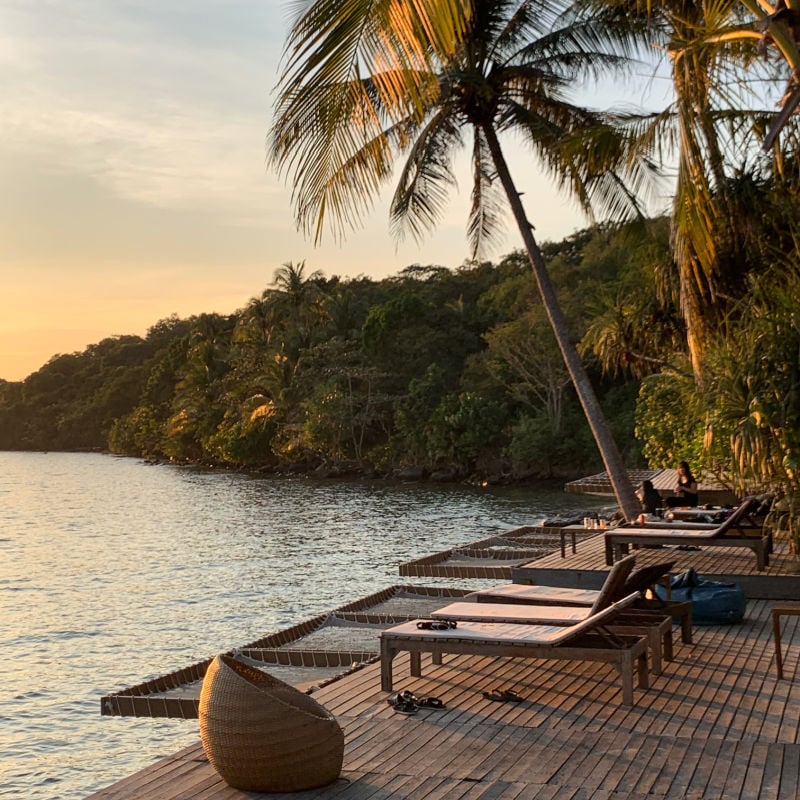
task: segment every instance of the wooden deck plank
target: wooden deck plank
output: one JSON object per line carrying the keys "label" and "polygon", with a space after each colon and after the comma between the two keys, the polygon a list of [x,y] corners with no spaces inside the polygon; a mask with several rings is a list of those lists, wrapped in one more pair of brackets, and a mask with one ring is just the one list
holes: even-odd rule
{"label": "wooden deck plank", "polygon": [[767,759],[769,755],[769,748],[767,744],[754,743],[751,748],[749,761],[746,768],[744,778],[741,784],[740,800],[774,800],[775,794],[769,790],[764,781],[767,769]]}
{"label": "wooden deck plank", "polygon": [[[684,753],[683,760],[678,764],[674,765],[669,786],[664,796],[668,800],[685,800],[689,795],[689,788],[695,780],[695,776],[703,756],[714,759],[714,751],[721,746],[722,740],[713,739],[706,742],[693,741]],[[697,779],[698,784],[703,778],[703,773]]]}
{"label": "wooden deck plank", "polygon": [[598,747],[599,739],[597,732],[585,731],[575,731],[570,734],[570,757],[564,764],[559,773],[553,776],[553,781],[562,782],[594,790],[598,789],[614,763],[614,755],[617,750],[616,742],[612,751],[602,747]]}
{"label": "wooden deck plank", "polygon": [[796,799],[800,793],[800,747],[783,746],[783,759],[779,786],[777,794],[777,800],[787,800]]}
{"label": "wooden deck plank", "polygon": [[608,774],[601,787],[616,792],[629,794],[640,788],[642,781],[642,775],[650,769],[650,762],[657,752],[660,744],[658,739],[650,737],[643,739],[638,736],[631,736],[628,740],[628,745],[625,749],[623,757],[617,757],[615,767]]}

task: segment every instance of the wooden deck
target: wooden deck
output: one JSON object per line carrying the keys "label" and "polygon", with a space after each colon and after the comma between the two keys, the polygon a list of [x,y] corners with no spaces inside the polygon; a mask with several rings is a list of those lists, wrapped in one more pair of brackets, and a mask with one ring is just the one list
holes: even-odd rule
{"label": "wooden deck", "polygon": [[[668,561],[674,562],[673,573],[683,572],[692,567],[700,574],[713,580],[739,583],[747,597],[775,600],[800,599],[800,563],[789,551],[788,542],[777,540],[768,566],[762,571],[757,570],[756,557],[750,549],[704,546],[698,551],[682,551],[674,548],[644,549],[635,550],[638,566]],[[564,560],[557,551],[533,562],[511,568],[513,582],[596,589],[601,586],[609,568],[605,562],[604,542],[602,532],[597,535],[579,542],[575,553]]]}
{"label": "wooden deck", "polygon": [[[640,482],[646,479],[651,480],[655,489],[665,498],[673,495],[673,491],[676,481],[676,473],[674,469],[642,469],[628,471],[632,486],[638,486]],[[614,497],[614,492],[608,474],[605,472],[585,477],[565,484],[564,488],[567,493],[585,494]],[[699,500],[700,504],[728,504],[735,503],[739,500],[732,491],[720,485],[713,480],[707,480],[700,477],[698,487]]]}
{"label": "wooden deck", "polygon": [[539,559],[551,552],[557,543],[564,556],[590,533],[580,530],[567,532],[563,526],[542,525],[522,527],[507,533],[428,555],[399,565],[400,576],[421,577],[476,578],[494,582],[511,580],[513,569]]}
{"label": "wooden deck", "polygon": [[[646,690],[636,689],[634,707],[619,705],[619,681],[610,666],[569,664],[533,660],[447,656],[439,667],[423,656],[423,678],[410,678],[407,654],[395,659],[395,687],[442,698],[447,710],[422,710],[410,717],[394,714],[380,688],[380,664],[369,664],[314,692],[314,697],[335,713],[347,736],[342,778],[328,787],[295,795],[302,800],[388,800],[451,800],[716,800],[795,800],[800,794],[800,617],[784,619],[784,680],[776,680],[769,600],[749,599],[746,622],[733,626],[695,627],[694,646],[683,645],[676,635],[675,658]],[[226,800],[275,796],[240,792],[225,785],[207,761],[198,743],[90,796],[92,800]],[[551,572],[578,569],[578,575],[603,571],[601,543],[597,563],[596,542],[582,542],[576,554],[562,560],[557,553],[526,567]],[[481,692],[497,687],[512,688],[526,699],[521,703],[497,703],[484,699]],[[669,552],[706,573],[706,554]],[[769,568],[774,579],[782,567],[785,578],[796,563],[783,554]],[[664,557],[665,551],[639,551],[645,561]],[[754,558],[732,554],[745,572]],[[726,574],[733,566],[724,555],[718,568]]]}

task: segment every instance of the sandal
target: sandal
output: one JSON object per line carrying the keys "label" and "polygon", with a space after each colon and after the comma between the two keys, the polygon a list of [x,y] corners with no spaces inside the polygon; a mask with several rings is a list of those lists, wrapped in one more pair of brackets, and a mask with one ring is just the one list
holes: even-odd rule
{"label": "sandal", "polygon": [[486,699],[496,702],[521,702],[525,699],[513,690],[507,689],[492,689],[494,690],[482,692],[482,696]]}
{"label": "sandal", "polygon": [[387,702],[392,706],[393,710],[397,713],[408,715],[416,714],[420,707],[409,697],[415,697],[410,692],[404,691],[387,698]]}
{"label": "sandal", "polygon": [[437,697],[423,697],[416,701],[419,707],[440,710],[446,709],[445,705],[441,699]]}
{"label": "sandal", "polygon": [[417,622],[417,628],[421,630],[431,630],[442,631],[456,628],[458,623],[454,620],[421,620]]}

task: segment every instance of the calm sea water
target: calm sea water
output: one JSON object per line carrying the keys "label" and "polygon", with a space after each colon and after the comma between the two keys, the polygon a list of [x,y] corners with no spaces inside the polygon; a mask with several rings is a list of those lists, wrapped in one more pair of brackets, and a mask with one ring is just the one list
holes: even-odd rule
{"label": "calm sea water", "polygon": [[[564,510],[590,507],[593,501],[556,492],[503,489],[444,488],[364,482],[328,482],[269,478],[146,464],[137,460],[87,454],[0,453],[0,797],[30,800],[79,799],[198,739],[197,722],[101,717],[99,697],[253,640],[388,586],[410,581],[398,575],[399,563],[520,526]],[[459,582],[419,578],[418,585],[439,585]]]}

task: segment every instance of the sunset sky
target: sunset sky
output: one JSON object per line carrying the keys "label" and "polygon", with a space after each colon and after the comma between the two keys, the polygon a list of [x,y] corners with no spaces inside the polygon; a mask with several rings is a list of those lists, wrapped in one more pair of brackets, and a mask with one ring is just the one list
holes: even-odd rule
{"label": "sunset sky", "polygon": [[[415,263],[456,267],[469,257],[465,234],[469,189],[466,172],[441,227],[420,246],[412,242],[396,247],[389,234],[386,205],[376,207],[361,229],[342,244],[315,248],[295,231],[287,189],[265,164],[265,146],[279,61],[288,22],[286,0],[0,0],[0,278],[0,378],[20,381],[55,354],[73,352],[111,335],[140,334],[164,316],[236,311],[271,283],[274,271],[284,262],[305,260],[309,269],[330,275],[385,277]],[[570,203],[558,198],[518,150],[512,167],[540,240],[559,240],[588,223]],[[489,257],[498,258],[519,244],[510,230]]]}

